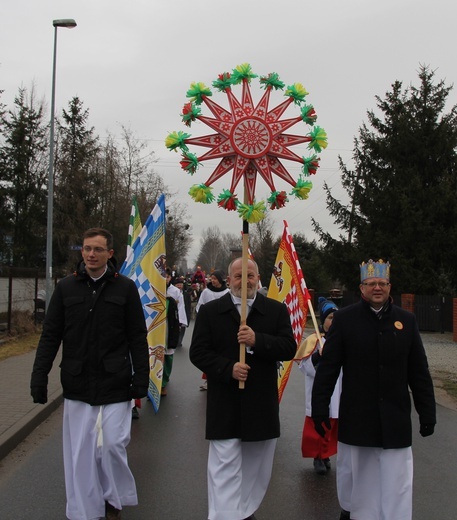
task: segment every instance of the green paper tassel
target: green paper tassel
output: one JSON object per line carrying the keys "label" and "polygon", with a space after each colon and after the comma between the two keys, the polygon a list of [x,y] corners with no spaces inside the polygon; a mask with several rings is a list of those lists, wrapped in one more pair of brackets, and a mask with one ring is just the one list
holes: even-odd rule
{"label": "green paper tassel", "polygon": [[269,73],[269,75],[268,76],[264,76],[260,78],[260,83],[263,88],[267,89],[268,87],[272,88],[276,90],[280,90],[284,89],[285,85],[279,78],[279,75],[276,73]]}
{"label": "green paper tassel", "polygon": [[295,186],[292,190],[291,195],[295,195],[295,197],[301,200],[305,200],[308,198],[310,190],[312,189],[312,182],[303,178],[304,177],[300,176]]}
{"label": "green paper tassel", "polygon": [[229,211],[236,210],[239,202],[235,194],[234,194],[228,190],[223,190],[223,191],[219,196],[217,202],[219,207],[221,207]]}
{"label": "green paper tassel", "polygon": [[301,83],[295,83],[294,85],[288,86],[286,90],[285,95],[286,96],[292,97],[294,99],[294,103],[298,105],[303,101],[308,93],[305,88]]}
{"label": "green paper tassel", "polygon": [[312,148],[319,153],[328,146],[327,139],[327,135],[324,129],[320,127],[316,126],[309,135],[312,139],[308,145],[308,149]]}
{"label": "green paper tassel", "polygon": [[273,191],[267,201],[270,205],[270,209],[279,209],[285,206],[285,205],[288,201],[287,195],[285,191],[277,192],[279,191]]}
{"label": "green paper tassel", "polygon": [[193,82],[190,87],[186,94],[186,97],[190,98],[192,102],[195,102],[198,106],[202,103],[204,95],[208,97],[212,96],[212,92],[204,83],[200,82],[199,83]]}
{"label": "green paper tassel", "polygon": [[303,162],[302,171],[305,176],[313,175],[316,174],[317,168],[319,167],[319,163],[320,159],[315,155],[310,156],[312,157],[306,157],[308,158],[303,157]]}
{"label": "green paper tassel", "polygon": [[258,77],[253,73],[251,67],[247,62],[243,64],[239,65],[232,71],[232,84],[235,85],[239,84],[244,80],[242,79],[247,79],[250,84],[251,79]]}
{"label": "green paper tassel", "polygon": [[182,156],[182,160],[180,162],[181,168],[192,175],[195,173],[199,166],[199,162],[197,156],[194,154],[190,152],[183,152]]}
{"label": "green paper tassel", "polygon": [[314,109],[313,105],[304,105],[301,109],[301,113],[302,119],[304,122],[312,126],[315,122],[317,120],[317,116]]}
{"label": "green paper tassel", "polygon": [[266,209],[264,201],[260,201],[259,203],[255,203],[252,205],[248,205],[239,203],[238,208],[238,212],[241,217],[245,220],[250,223],[257,223],[261,221],[265,216]]}
{"label": "green paper tassel", "polygon": [[201,110],[199,106],[198,106],[194,103],[189,102],[184,105],[181,114],[182,120],[186,126],[190,127],[192,122],[196,120],[198,116],[202,115],[201,114]]}
{"label": "green paper tassel", "polygon": [[189,190],[189,194],[196,202],[200,202],[206,204],[213,202],[215,197],[212,193],[212,188],[207,186],[204,184],[200,184],[198,185],[193,185]]}
{"label": "green paper tassel", "polygon": [[167,148],[171,151],[171,150],[178,151],[175,149],[179,148],[183,151],[188,151],[188,148],[184,141],[192,135],[179,131],[177,132],[173,132],[169,134],[165,140],[165,144]]}
{"label": "green paper tassel", "polygon": [[232,86],[232,80],[231,75],[229,72],[225,72],[221,74],[219,74],[218,79],[212,82],[212,86],[221,92],[221,91],[224,92]]}

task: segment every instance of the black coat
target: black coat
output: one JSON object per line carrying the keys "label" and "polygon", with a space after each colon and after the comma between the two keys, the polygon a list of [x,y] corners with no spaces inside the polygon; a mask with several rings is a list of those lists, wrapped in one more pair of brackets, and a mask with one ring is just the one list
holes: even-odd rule
{"label": "black coat", "polygon": [[434,392],[425,352],[414,315],[390,303],[379,320],[366,301],[362,300],[358,303],[338,310],[334,315],[333,322],[326,336],[326,344],[317,370],[312,393],[312,403],[313,417],[327,415],[330,398],[341,367],[343,371],[342,390],[339,414],[338,437],[341,442],[357,446],[391,448],[401,448],[410,446],[412,442],[411,408],[410,389],[421,424],[436,424],[436,416]]}
{"label": "black coat", "polygon": [[239,345],[237,339],[237,334],[240,324],[240,315],[232,301],[230,292],[222,297],[204,304],[200,309],[196,319],[190,350],[190,358],[193,364],[207,375],[208,382],[206,424],[206,439],[219,439],[239,438],[245,441],[257,441],[280,437],[278,390],[277,383],[279,361],[292,359],[296,351],[296,346],[287,309],[284,304],[257,294],[255,301],[247,319],[247,324],[255,331],[256,339],[252,354],[246,353],[246,363],[251,367],[244,389],[239,389],[239,382],[231,377],[234,364],[239,360]]}
{"label": "black coat", "polygon": [[82,401],[92,405],[109,404],[146,396],[149,382],[149,358],[144,314],[136,285],[132,280],[116,272],[113,265],[109,262],[108,270],[102,278],[94,284],[81,264],[76,273],[61,280],[57,285],[51,299],[37,351],[31,379],[31,387],[46,387],[50,370],[62,341],[61,380],[64,398]]}

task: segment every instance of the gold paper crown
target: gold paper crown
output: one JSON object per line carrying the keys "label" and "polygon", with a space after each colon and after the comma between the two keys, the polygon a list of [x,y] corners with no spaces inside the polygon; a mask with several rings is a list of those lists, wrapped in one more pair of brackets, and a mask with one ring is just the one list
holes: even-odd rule
{"label": "gold paper crown", "polygon": [[384,262],[381,258],[375,263],[371,258],[367,263],[363,262],[360,266],[361,282],[368,278],[374,278],[372,277],[380,278],[384,278],[390,280],[390,262]]}

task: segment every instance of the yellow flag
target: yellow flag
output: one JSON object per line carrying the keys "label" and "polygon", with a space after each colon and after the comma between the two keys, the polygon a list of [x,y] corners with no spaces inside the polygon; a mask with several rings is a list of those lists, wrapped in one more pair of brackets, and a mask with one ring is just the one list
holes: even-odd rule
{"label": "yellow flag", "polygon": [[[300,344],[305,327],[307,318],[309,294],[306,285],[302,271],[289,229],[286,221],[284,221],[284,229],[268,291],[268,297],[272,298],[278,301],[285,303],[288,309],[295,340],[298,346]],[[278,380],[279,400],[281,400],[285,387],[287,383],[292,365],[292,361],[281,362],[278,371]]]}
{"label": "yellow flag", "polygon": [[149,216],[139,235],[134,242],[129,254],[121,268],[120,272],[135,281],[141,298],[148,333],[147,337],[149,349],[150,373],[148,396],[152,403],[155,411],[159,410],[165,348],[166,316],[165,229],[165,196],[161,195]]}

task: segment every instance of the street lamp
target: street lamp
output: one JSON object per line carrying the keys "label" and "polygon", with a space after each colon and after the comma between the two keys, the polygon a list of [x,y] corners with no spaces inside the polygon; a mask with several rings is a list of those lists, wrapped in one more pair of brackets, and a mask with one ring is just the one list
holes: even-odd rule
{"label": "street lamp", "polygon": [[73,28],[77,25],[74,19],[59,19],[53,20],[54,32],[53,70],[52,79],[51,106],[50,135],[49,171],[48,180],[47,213],[47,230],[46,253],[46,312],[47,310],[53,289],[52,284],[53,280],[52,271],[52,256],[53,234],[53,203],[54,181],[53,169],[54,165],[54,130],[55,108],[55,93],[56,71],[57,32],[58,27]]}

